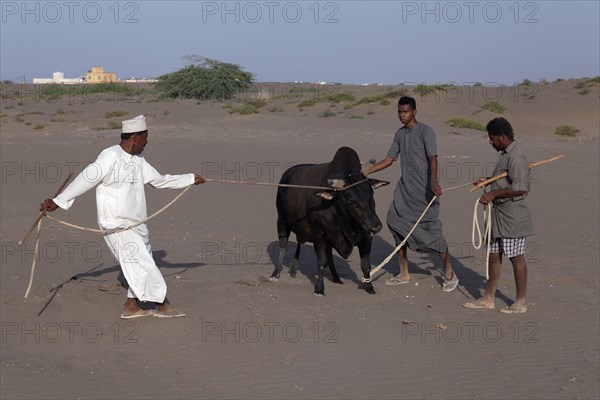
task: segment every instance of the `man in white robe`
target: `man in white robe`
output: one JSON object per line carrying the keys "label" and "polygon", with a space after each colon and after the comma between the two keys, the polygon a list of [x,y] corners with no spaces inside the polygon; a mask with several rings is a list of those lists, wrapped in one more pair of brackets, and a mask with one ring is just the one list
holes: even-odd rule
{"label": "man in white robe", "polygon": [[[147,227],[145,223],[121,232],[113,232],[132,225],[147,218],[147,212],[144,185],[149,184],[157,188],[181,189],[191,185],[204,183],[204,179],[199,175],[191,174],[175,175],[161,175],[141,155],[148,141],[148,132],[144,116],[140,116],[122,122],[121,142],[102,151],[94,163],[88,165],[62,193],[53,199],[47,199],[42,202],[40,210],[54,211],[59,207],[68,211],[76,198],[96,186],[97,221],[99,226],[105,233],[104,237],[112,253],[119,262],[129,288],[121,317],[126,319],[153,315],[159,317],[180,317],[186,315],[166,302],[166,283],[152,256]],[[144,302],[156,302],[156,310],[146,310],[139,307],[138,300]]]}

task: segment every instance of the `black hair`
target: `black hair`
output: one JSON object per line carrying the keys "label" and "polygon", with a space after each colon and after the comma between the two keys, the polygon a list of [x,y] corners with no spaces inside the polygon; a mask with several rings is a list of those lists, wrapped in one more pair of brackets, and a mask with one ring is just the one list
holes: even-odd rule
{"label": "black hair", "polygon": [[493,119],[487,124],[486,129],[490,136],[497,136],[506,135],[510,140],[514,140],[514,134],[513,129],[509,121],[502,117],[498,117]]}
{"label": "black hair", "polygon": [[407,96],[403,96],[399,99],[398,104],[398,106],[403,105],[410,105],[413,110],[416,110],[416,101],[414,98]]}
{"label": "black hair", "polygon": [[129,139],[132,135],[138,134],[142,134],[147,133],[147,130],[145,130],[143,131],[137,132],[121,133],[120,138],[121,136],[121,140],[125,141]]}

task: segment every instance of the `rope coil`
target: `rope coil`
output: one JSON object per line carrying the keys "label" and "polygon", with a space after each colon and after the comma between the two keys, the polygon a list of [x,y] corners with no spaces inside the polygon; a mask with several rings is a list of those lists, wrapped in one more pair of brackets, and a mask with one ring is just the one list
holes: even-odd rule
{"label": "rope coil", "polygon": [[[484,206],[484,236],[482,237],[481,231],[479,224],[477,209],[479,201],[479,198],[477,198],[474,206],[472,226],[472,242],[474,249],[479,250],[484,245],[486,245],[486,255],[485,259],[486,269],[486,279],[489,279],[489,258],[491,239],[491,229],[492,225],[491,218],[492,203]],[[475,238],[477,233],[477,238],[478,244],[476,244]]]}

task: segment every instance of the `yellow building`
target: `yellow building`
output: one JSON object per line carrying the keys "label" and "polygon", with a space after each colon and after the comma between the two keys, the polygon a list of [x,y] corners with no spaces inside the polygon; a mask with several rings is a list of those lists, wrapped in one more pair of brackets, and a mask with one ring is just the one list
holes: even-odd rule
{"label": "yellow building", "polygon": [[117,80],[116,73],[110,72],[104,72],[104,67],[100,66],[95,66],[91,68],[93,69],[87,71],[85,82],[88,83],[95,83],[116,82]]}

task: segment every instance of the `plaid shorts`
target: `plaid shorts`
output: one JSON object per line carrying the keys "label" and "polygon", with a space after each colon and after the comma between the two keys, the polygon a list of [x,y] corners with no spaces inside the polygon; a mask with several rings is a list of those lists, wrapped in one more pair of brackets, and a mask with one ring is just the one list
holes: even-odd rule
{"label": "plaid shorts", "polygon": [[508,258],[512,258],[520,255],[524,255],[525,251],[526,243],[526,237],[522,237],[518,238],[498,238],[492,241],[492,242],[489,246],[489,253],[504,253]]}

